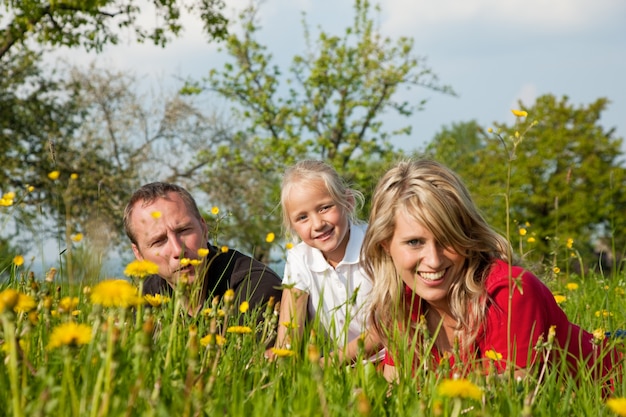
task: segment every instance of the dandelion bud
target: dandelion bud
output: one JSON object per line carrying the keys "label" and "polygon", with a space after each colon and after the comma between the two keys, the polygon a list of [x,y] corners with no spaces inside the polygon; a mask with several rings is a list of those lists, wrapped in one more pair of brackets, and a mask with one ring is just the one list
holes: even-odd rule
{"label": "dandelion bud", "polygon": [[311,363],[318,363],[321,356],[320,357],[320,352],[318,347],[312,344],[309,344],[307,348],[307,354],[308,358]]}
{"label": "dandelion bud", "polygon": [[57,272],[56,268],[52,267],[53,268],[50,268],[46,274],[45,279],[45,281],[49,283],[53,282]]}
{"label": "dandelion bud", "polygon": [[228,306],[232,304],[234,300],[235,296],[234,290],[230,289],[228,289],[225,293],[223,297],[224,301],[224,303]]}

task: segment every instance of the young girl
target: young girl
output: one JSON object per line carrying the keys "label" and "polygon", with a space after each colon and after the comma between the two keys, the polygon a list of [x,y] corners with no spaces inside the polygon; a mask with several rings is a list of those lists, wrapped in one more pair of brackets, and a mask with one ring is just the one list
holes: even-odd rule
{"label": "young girl", "polygon": [[[511,371],[515,377],[524,376],[534,365],[541,364],[544,358],[534,348],[539,340],[554,343],[550,361],[559,362],[576,376],[579,364],[587,364],[592,374],[600,378],[607,376],[618,359],[615,351],[604,348],[600,340],[569,321],[546,286],[531,273],[511,264],[511,249],[506,239],[494,231],[485,221],[474,204],[467,189],[455,173],[433,161],[399,162],[382,177],[374,193],[369,223],[362,254],[366,271],[373,281],[370,318],[373,329],[382,339],[389,355],[384,360],[384,374],[390,381],[397,377],[395,363],[406,363],[402,353],[415,352],[414,359],[425,369],[434,369],[444,364],[455,373],[464,373],[476,367],[495,368],[498,372]],[[429,352],[423,342],[427,336],[432,346]],[[407,349],[406,343],[415,344]]]}
{"label": "young girl", "polygon": [[[365,331],[366,297],[370,291],[371,284],[364,274],[360,260],[360,250],[367,226],[359,223],[354,215],[357,206],[363,202],[363,194],[347,187],[333,168],[320,161],[304,160],[287,169],[282,182],[281,199],[284,227],[299,237],[301,242],[288,251],[283,284],[289,287],[283,290],[276,347],[284,347],[290,344],[289,335],[294,334],[301,337],[304,330],[305,319],[319,320],[329,336],[339,348],[335,352],[339,360],[348,362],[354,360],[358,354],[358,339]],[[368,355],[375,352],[378,345],[376,340],[365,337],[365,350]]]}

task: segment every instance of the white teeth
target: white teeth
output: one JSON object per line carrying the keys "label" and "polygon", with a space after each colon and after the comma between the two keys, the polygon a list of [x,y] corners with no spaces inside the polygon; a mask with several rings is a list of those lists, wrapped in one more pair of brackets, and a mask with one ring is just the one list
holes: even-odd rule
{"label": "white teeth", "polygon": [[420,272],[419,274],[423,279],[431,281],[435,281],[441,279],[446,271],[440,271],[438,272],[429,273],[427,272]]}

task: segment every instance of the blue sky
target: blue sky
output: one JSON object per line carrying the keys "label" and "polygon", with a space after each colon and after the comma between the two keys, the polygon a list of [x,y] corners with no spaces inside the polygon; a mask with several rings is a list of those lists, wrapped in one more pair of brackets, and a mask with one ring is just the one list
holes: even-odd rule
{"label": "blue sky", "polygon": [[[409,119],[390,117],[384,121],[392,128],[412,124],[413,135],[393,141],[397,146],[407,149],[418,149],[445,125],[474,119],[487,128],[494,122],[513,122],[510,108],[516,108],[518,99],[530,105],[537,96],[549,93],[558,96],[567,95],[575,106],[588,104],[600,97],[607,97],[611,102],[601,121],[606,128],[615,127],[617,136],[626,137],[626,0],[385,0],[380,2],[381,12],[379,22],[382,35],[390,37],[409,36],[415,40],[415,54],[427,58],[427,63],[439,77],[440,81],[453,87],[459,96],[452,97],[426,90],[415,89],[400,92],[403,98],[425,98],[429,100],[424,110],[415,114]],[[176,77],[203,77],[212,68],[220,68],[225,56],[218,51],[218,45],[205,42],[199,21],[188,16],[186,29],[180,38],[164,49],[146,45],[127,44],[110,47],[95,61],[121,69],[127,69],[147,80],[175,85]],[[328,33],[339,34],[352,22],[353,4],[352,0],[264,0],[259,15],[261,27],[260,39],[275,56],[276,62],[286,67],[291,56],[304,51],[301,12],[306,11],[309,24],[314,35],[318,26]],[[227,12],[230,16],[247,4],[248,0],[226,0]],[[152,16],[147,14],[144,21],[149,22]]]}

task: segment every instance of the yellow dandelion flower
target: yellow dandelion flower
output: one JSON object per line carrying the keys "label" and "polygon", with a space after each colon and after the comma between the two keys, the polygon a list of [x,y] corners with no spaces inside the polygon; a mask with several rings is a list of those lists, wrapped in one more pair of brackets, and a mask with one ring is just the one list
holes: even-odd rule
{"label": "yellow dandelion flower", "polygon": [[22,255],[18,255],[13,258],[13,264],[16,266],[22,266],[24,263],[24,258]]}
{"label": "yellow dandelion flower", "polygon": [[492,349],[485,351],[485,357],[492,360],[497,361],[502,359],[503,358],[502,354],[494,350],[490,350]]}
{"label": "yellow dandelion flower", "polygon": [[554,273],[555,274],[559,274],[560,272],[560,268],[556,266],[552,269]]}
{"label": "yellow dandelion flower", "polygon": [[250,327],[246,326],[231,326],[227,329],[227,333],[244,334],[248,334],[252,333],[252,329]]}
{"label": "yellow dandelion flower", "polygon": [[512,109],[511,112],[512,112],[514,116],[519,117],[527,117],[528,115],[529,114],[525,111],[518,110]]}
{"label": "yellow dandelion flower", "polygon": [[75,233],[77,234],[73,234],[70,238],[72,241],[77,243],[81,241],[82,241],[83,237],[84,237],[82,233]]}
{"label": "yellow dandelion flower", "polygon": [[249,304],[247,301],[243,301],[240,305],[239,307],[239,311],[242,313],[246,313],[249,309]]}
{"label": "yellow dandelion flower", "polygon": [[197,252],[198,256],[202,258],[206,257],[209,253],[209,250],[206,248],[199,248]]}
{"label": "yellow dandelion flower", "polygon": [[6,192],[0,199],[0,206],[3,206],[8,207],[13,205],[15,197],[15,193],[13,192]]}
{"label": "yellow dandelion flower", "polygon": [[196,267],[202,264],[202,260],[196,259],[191,259],[189,262],[189,264],[195,267]]}
{"label": "yellow dandelion flower", "polygon": [[59,178],[60,174],[60,172],[56,170],[49,173],[48,174],[48,178],[53,181],[57,180]]}
{"label": "yellow dandelion flower", "polygon": [[616,294],[620,295],[624,295],[626,294],[626,290],[622,289],[624,288],[616,287],[615,290]]}
{"label": "yellow dandelion flower", "polygon": [[218,215],[220,210],[219,209],[217,206],[213,206],[211,210],[211,214],[216,215]]}
{"label": "yellow dandelion flower", "polygon": [[299,327],[297,323],[291,321],[288,321],[281,323],[281,325],[288,329],[296,329]]}
{"label": "yellow dandelion flower", "polygon": [[289,243],[286,243],[285,248],[288,250],[292,249],[294,246],[295,245],[291,242],[287,242]]}
{"label": "yellow dandelion flower", "polygon": [[228,252],[229,249],[228,246],[225,245],[221,247],[221,252],[224,253]]}
{"label": "yellow dandelion flower", "polygon": [[129,307],[138,305],[143,303],[143,298],[138,293],[137,289],[128,281],[116,279],[108,279],[110,280],[101,281],[92,288],[90,296],[92,303],[106,307]]}
{"label": "yellow dandelion flower", "polygon": [[185,267],[189,265],[190,265],[191,259],[187,258],[182,258],[179,263],[181,267]]}
{"label": "yellow dandelion flower", "polygon": [[572,282],[566,284],[566,289],[570,291],[574,291],[578,289],[579,288],[579,284]]}
{"label": "yellow dandelion flower", "polygon": [[168,303],[170,300],[170,298],[161,294],[158,293],[153,295],[152,294],[148,294],[144,296],[144,298],[148,304],[152,306],[153,307],[159,307],[164,304]]}
{"label": "yellow dandelion flower", "polygon": [[280,348],[274,348],[275,347],[271,348],[271,350],[274,355],[278,357],[289,357],[294,356],[295,352],[294,351],[290,349]]}
{"label": "yellow dandelion flower", "polygon": [[529,237],[527,240],[528,243],[535,243],[536,241],[537,240],[533,237]]}
{"label": "yellow dandelion flower", "polygon": [[490,127],[487,129],[488,133],[493,133],[493,128]]}
{"label": "yellow dandelion flower", "polygon": [[557,304],[560,304],[566,301],[566,296],[556,294],[555,296],[554,294],[554,298]]}
{"label": "yellow dandelion flower", "polygon": [[70,178],[72,180],[77,180],[78,178],[78,174],[76,173],[71,173]]}
{"label": "yellow dandelion flower", "polygon": [[598,343],[605,339],[606,336],[605,331],[604,329],[600,328],[593,330],[592,335],[593,333],[593,342]]}
{"label": "yellow dandelion flower", "polygon": [[525,224],[526,227],[530,227],[531,225],[529,221],[526,221]]}
{"label": "yellow dandelion flower", "polygon": [[226,343],[226,339],[222,336],[217,334],[209,334],[200,339],[200,341],[201,345],[206,347],[207,346],[214,346],[212,345],[222,346]]}
{"label": "yellow dandelion flower", "polygon": [[275,238],[275,234],[272,232],[271,232],[266,235],[266,241],[267,243],[271,243],[273,242]]}
{"label": "yellow dandelion flower", "polygon": [[479,401],[482,397],[482,389],[467,379],[445,379],[437,386],[437,393],[442,396],[453,398],[467,398]]}
{"label": "yellow dandelion flower", "polygon": [[148,260],[134,260],[127,265],[124,271],[124,274],[129,277],[144,278],[150,275],[154,275],[158,274],[159,268],[156,264]]}
{"label": "yellow dandelion flower", "polygon": [[626,417],[626,398],[622,397],[615,397],[613,398],[609,398],[606,402],[607,407],[613,412],[621,417]]}
{"label": "yellow dandelion flower", "polygon": [[151,217],[155,219],[157,219],[161,218],[162,214],[160,211],[152,211],[151,213]]}
{"label": "yellow dandelion flower", "polygon": [[88,344],[91,340],[92,330],[90,326],[83,324],[77,324],[73,322],[68,322],[55,327],[52,332],[48,345],[48,349],[54,349],[63,346],[70,346],[75,347]]}
{"label": "yellow dandelion flower", "polygon": [[30,194],[31,193],[35,190],[35,187],[31,185],[27,186],[27,190]]}
{"label": "yellow dandelion flower", "polygon": [[77,297],[63,297],[59,302],[58,309],[59,313],[68,313],[75,309],[78,306],[79,302],[79,298]]}
{"label": "yellow dandelion flower", "polygon": [[613,316],[613,313],[608,311],[609,310],[602,309],[604,310],[597,311],[595,312],[595,316],[597,317],[608,318]]}
{"label": "yellow dandelion flower", "polygon": [[0,292],[0,313],[5,311],[26,312],[33,310],[36,306],[35,300],[30,296],[22,293],[10,288]]}
{"label": "yellow dandelion flower", "polygon": [[521,236],[525,236],[527,233],[527,229],[525,228],[521,228],[519,229],[519,233]]}
{"label": "yellow dandelion flower", "polygon": [[204,308],[201,312],[200,314],[203,316],[210,316],[213,310],[212,308]]}
{"label": "yellow dandelion flower", "polygon": [[567,249],[572,249],[574,241],[572,238],[568,238],[566,244]]}

